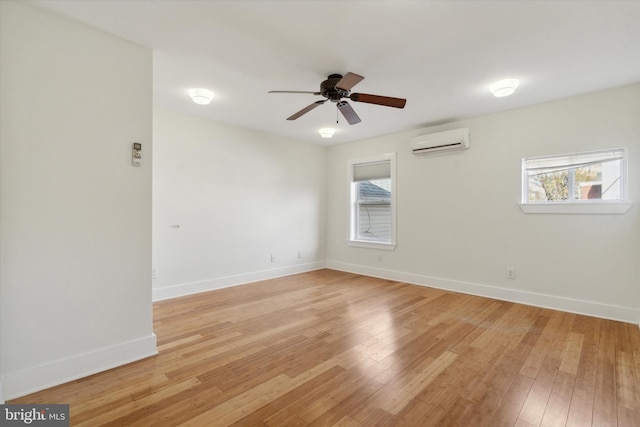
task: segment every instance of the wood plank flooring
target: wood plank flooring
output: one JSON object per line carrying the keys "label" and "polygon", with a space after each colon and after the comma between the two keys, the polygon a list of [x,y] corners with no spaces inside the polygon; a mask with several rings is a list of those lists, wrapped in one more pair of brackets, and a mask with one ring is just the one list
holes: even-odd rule
{"label": "wood plank flooring", "polygon": [[640,426],[640,331],[639,326],[327,270],[322,270],[154,303],[154,326],[160,350],[157,356],[21,398],[11,403],[69,403],[72,426],[352,426]]}

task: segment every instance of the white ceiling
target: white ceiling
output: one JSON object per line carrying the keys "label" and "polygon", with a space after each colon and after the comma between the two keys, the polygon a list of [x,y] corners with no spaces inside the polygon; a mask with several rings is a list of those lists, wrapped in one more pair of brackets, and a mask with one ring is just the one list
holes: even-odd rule
{"label": "white ceiling", "polygon": [[[128,0],[32,0],[33,3],[154,50],[154,106],[227,123],[322,144],[346,142],[516,108],[640,81],[640,1],[393,1],[371,0],[298,1]],[[267,94],[269,90],[318,90],[320,82],[330,74],[351,72],[366,76],[352,91],[407,98],[405,110],[350,102],[363,121],[350,127],[340,115],[337,126],[335,105],[328,102],[293,122],[284,119],[322,97],[303,94]],[[516,95],[496,99],[488,92],[488,84],[509,76],[522,80]],[[190,87],[206,87],[217,95],[209,106],[195,105],[186,94]],[[316,130],[322,127],[334,127],[338,130],[332,140],[320,139]]]}

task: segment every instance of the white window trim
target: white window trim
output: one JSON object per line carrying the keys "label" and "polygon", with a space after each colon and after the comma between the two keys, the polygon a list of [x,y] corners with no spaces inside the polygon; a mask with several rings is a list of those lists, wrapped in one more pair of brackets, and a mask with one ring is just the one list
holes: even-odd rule
{"label": "white window trim", "polygon": [[630,202],[554,202],[536,202],[534,203],[520,203],[520,208],[524,213],[533,214],[625,214],[632,205]]}
{"label": "white window trim", "polygon": [[[396,246],[396,153],[388,153],[379,155],[349,160],[347,166],[348,170],[347,174],[348,180],[347,185],[349,186],[348,201],[347,244],[350,246],[393,251]],[[374,242],[361,240],[357,240],[354,230],[353,224],[355,224],[355,210],[352,205],[355,199],[354,170],[354,165],[365,163],[383,162],[381,161],[390,161],[391,189],[391,237],[390,242]]]}
{"label": "white window trim", "polygon": [[[529,214],[625,214],[633,204],[627,199],[628,191],[628,152],[627,148],[621,148],[624,152],[624,156],[622,160],[622,190],[623,200],[617,201],[597,200],[599,201],[577,201],[573,200],[549,202],[527,201],[527,176],[523,160],[521,190],[521,201],[519,205],[522,212]],[[576,156],[610,150],[600,150],[592,152],[576,153],[564,155],[558,155],[558,157],[576,155]]]}

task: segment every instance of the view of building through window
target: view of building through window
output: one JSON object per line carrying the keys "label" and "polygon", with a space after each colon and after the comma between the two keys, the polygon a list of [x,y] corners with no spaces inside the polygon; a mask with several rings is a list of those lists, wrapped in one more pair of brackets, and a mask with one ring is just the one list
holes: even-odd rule
{"label": "view of building through window", "polygon": [[358,233],[356,237],[360,240],[364,240],[389,243],[391,240],[391,180],[387,178],[365,181],[357,183],[357,214],[356,216],[358,224],[357,229]]}

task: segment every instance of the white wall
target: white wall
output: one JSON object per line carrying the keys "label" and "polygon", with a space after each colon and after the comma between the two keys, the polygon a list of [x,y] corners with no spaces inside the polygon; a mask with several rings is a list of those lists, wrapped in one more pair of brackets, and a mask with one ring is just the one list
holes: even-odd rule
{"label": "white wall", "polygon": [[[21,3],[2,1],[0,5],[1,80],[0,163],[0,230],[1,354],[5,400],[155,353],[155,339],[152,328],[151,281],[151,217],[152,51]],[[144,159],[142,167],[131,166],[131,143],[142,142]]]}
{"label": "white wall", "polygon": [[[156,300],[324,267],[325,251],[325,209],[326,147],[305,143],[203,119],[157,109],[154,113],[153,244],[153,266],[157,276],[153,281]],[[276,256],[275,264],[271,262],[271,254]]]}
{"label": "white wall", "polygon": [[[327,256],[330,267],[489,296],[635,322],[640,322],[640,221],[638,211],[640,200],[640,84],[430,128],[380,137],[328,148]],[[625,215],[575,214],[525,214],[519,209],[522,157],[596,150],[611,147],[629,147],[629,197],[634,204]],[[347,159],[387,152],[397,152],[397,249],[392,252],[382,252],[382,262],[377,262],[377,251],[347,246]],[[462,126],[470,127],[471,148],[466,151],[419,157],[410,153],[409,137]],[[516,268],[516,280],[505,279],[505,267]]]}

